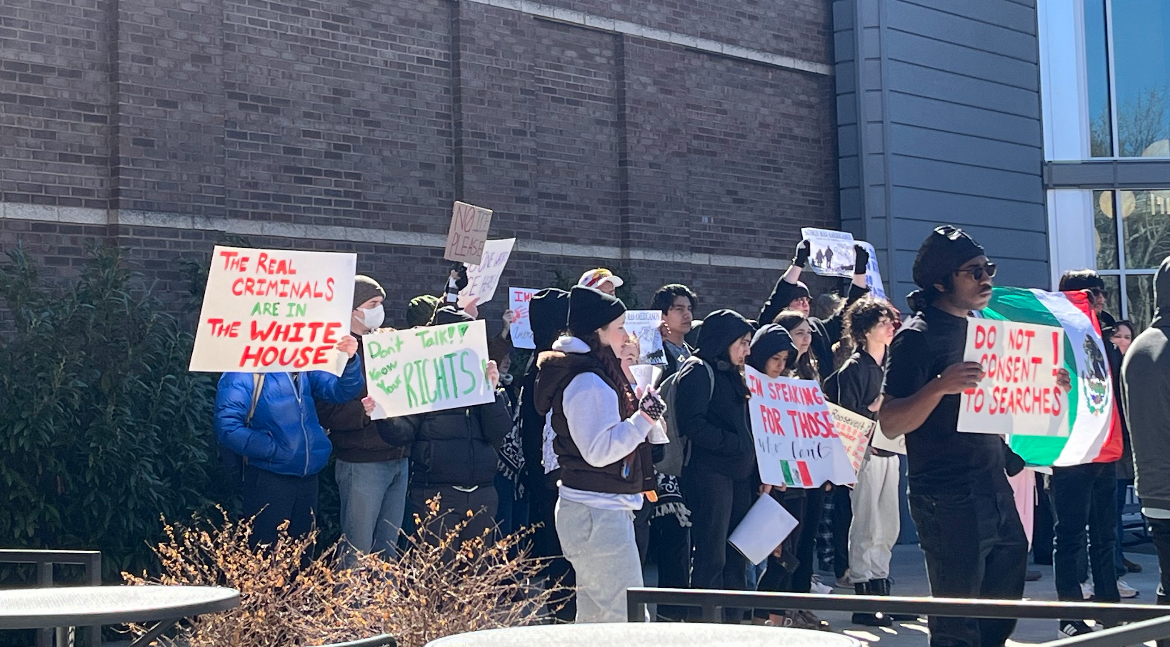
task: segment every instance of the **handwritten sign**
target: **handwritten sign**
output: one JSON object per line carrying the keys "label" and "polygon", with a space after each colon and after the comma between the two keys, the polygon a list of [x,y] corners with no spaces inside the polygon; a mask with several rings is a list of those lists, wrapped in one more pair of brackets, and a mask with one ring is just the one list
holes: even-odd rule
{"label": "handwritten sign", "polygon": [[467,270],[468,284],[459,294],[459,304],[461,308],[474,301],[478,305],[490,302],[494,297],[499,281],[512,252],[516,238],[486,241],[483,248],[482,262],[477,265],[469,265]]}
{"label": "handwritten sign", "polygon": [[838,435],[841,439],[847,455],[855,473],[859,470],[866,453],[877,422],[832,403],[827,403]]}
{"label": "handwritten sign", "polygon": [[827,481],[840,485],[855,484],[856,476],[820,387],[816,382],[789,378],[770,378],[748,366],[745,370],[751,395],[749,409],[760,475],[765,484],[815,489]]}
{"label": "handwritten sign", "polygon": [[639,339],[640,354],[637,364],[667,365],[661,334],[662,313],[657,310],[630,310],[626,312],[625,330]]}
{"label": "handwritten sign", "polygon": [[1067,418],[1068,414],[1067,394],[1056,386],[1055,370],[1063,366],[1064,330],[1058,327],[969,317],[964,361],[980,362],[985,372],[985,377],[975,389],[963,393],[957,428],[961,432],[1058,436],[1068,434]]}
{"label": "handwritten sign", "polygon": [[257,249],[215,246],[190,365],[190,371],[223,372],[275,372],[321,370],[340,375],[345,363],[334,347],[350,329],[356,260],[355,254]]}
{"label": "handwritten sign", "polygon": [[900,435],[893,439],[887,438],[882,431],[880,424],[877,424],[871,440],[871,446],[876,449],[884,450],[903,455],[906,455],[906,435]]}
{"label": "handwritten sign", "polygon": [[363,337],[364,366],[368,391],[376,404],[370,419],[382,419],[484,404],[494,401],[493,388],[486,378],[486,364],[488,360],[486,326],[483,320],[461,323],[398,331],[380,331]]}
{"label": "handwritten sign", "polygon": [[810,255],[809,264],[817,275],[851,277],[853,273],[855,258],[855,252],[853,248],[854,240],[851,233],[845,232],[813,228],[801,228],[801,236],[810,242]]}
{"label": "handwritten sign", "polygon": [[454,203],[452,219],[449,229],[444,256],[448,260],[467,263],[471,265],[478,265],[482,263],[483,250],[487,237],[493,211],[458,201]]}
{"label": "handwritten sign", "polygon": [[510,333],[514,348],[534,350],[535,346],[531,323],[529,307],[532,298],[538,290],[523,288],[509,288],[509,308],[513,313],[513,321],[511,325]]}
{"label": "handwritten sign", "polygon": [[866,249],[869,255],[869,259],[866,268],[866,282],[872,296],[883,299],[887,299],[878,265],[875,248],[869,243],[864,241],[854,241],[859,245]]}

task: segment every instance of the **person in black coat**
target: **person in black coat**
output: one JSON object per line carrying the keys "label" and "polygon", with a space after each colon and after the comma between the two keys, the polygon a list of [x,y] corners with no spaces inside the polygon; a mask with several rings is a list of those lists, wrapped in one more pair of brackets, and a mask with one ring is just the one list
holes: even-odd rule
{"label": "person in black coat", "polygon": [[[513,425],[504,393],[497,388],[495,401],[487,404],[387,419],[378,421],[378,432],[384,441],[393,446],[411,445],[412,462],[410,501],[416,513],[424,514],[429,500],[440,495],[440,511],[445,513],[431,530],[440,536],[469,513],[479,512],[461,533],[461,540],[479,536],[493,525],[498,502],[494,481],[498,465],[498,449]],[[474,319],[450,305],[436,311],[432,326],[469,321]],[[499,373],[495,363],[488,361],[488,377],[494,388],[498,386]]]}

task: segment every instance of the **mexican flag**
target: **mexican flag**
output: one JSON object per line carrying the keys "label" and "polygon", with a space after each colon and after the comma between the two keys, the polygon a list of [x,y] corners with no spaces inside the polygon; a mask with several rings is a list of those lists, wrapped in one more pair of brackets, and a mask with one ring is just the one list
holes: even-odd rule
{"label": "mexican flag", "polygon": [[1122,452],[1120,413],[1114,402],[1112,378],[1099,323],[1085,292],[1048,292],[1034,289],[994,287],[990,305],[982,311],[986,318],[1060,327],[1064,329],[1065,365],[1072,379],[1073,388],[1068,397],[1069,412],[1067,429],[1058,436],[1014,435],[1009,438],[1010,447],[1029,464],[1045,466],[1065,466],[1118,460]]}

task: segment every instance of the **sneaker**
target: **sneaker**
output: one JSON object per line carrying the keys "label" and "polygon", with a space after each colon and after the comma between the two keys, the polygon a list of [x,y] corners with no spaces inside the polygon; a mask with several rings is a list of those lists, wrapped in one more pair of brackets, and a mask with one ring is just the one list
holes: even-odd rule
{"label": "sneaker", "polygon": [[1095,595],[1093,583],[1087,581],[1080,584],[1082,595],[1084,600],[1091,600]]}
{"label": "sneaker", "polygon": [[811,583],[810,590],[811,593],[824,595],[833,593],[833,588],[824,584],[817,579],[814,578]]}
{"label": "sneaker", "polygon": [[830,626],[828,622],[821,619],[812,612],[807,610],[798,610],[788,613],[793,620],[793,626],[799,628],[828,631],[830,630]]}
{"label": "sneaker", "polygon": [[1123,580],[1117,580],[1117,587],[1121,598],[1125,599],[1137,597],[1139,593],[1138,590],[1129,585]]}
{"label": "sneaker", "polygon": [[1076,620],[1070,620],[1066,621],[1061,621],[1059,631],[1059,637],[1063,638],[1067,637],[1071,637],[1093,633],[1093,629],[1087,625],[1084,621]]}
{"label": "sneaker", "polygon": [[1140,573],[1142,569],[1141,565],[1133,562],[1128,559],[1123,557],[1123,564],[1126,569],[1129,573]]}
{"label": "sneaker", "polygon": [[835,588],[840,588],[852,590],[854,587],[853,583],[849,581],[848,575],[836,578],[835,583]]}

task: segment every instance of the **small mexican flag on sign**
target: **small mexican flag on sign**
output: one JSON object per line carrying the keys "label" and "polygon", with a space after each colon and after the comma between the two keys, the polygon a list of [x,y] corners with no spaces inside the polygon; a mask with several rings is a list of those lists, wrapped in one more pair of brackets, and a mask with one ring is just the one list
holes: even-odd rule
{"label": "small mexican flag on sign", "polygon": [[995,287],[990,305],[982,311],[986,318],[1059,327],[1064,330],[1064,364],[1072,379],[1073,389],[1068,395],[1068,428],[1060,435],[1012,435],[1009,440],[1010,447],[1029,464],[1045,466],[1066,466],[1118,460],[1122,451],[1120,414],[1115,404],[1111,373],[1098,321],[1085,292],[1049,292],[1033,289]]}
{"label": "small mexican flag on sign", "polygon": [[806,461],[795,461],[781,460],[780,464],[784,479],[787,485],[802,487],[814,487],[813,480]]}

